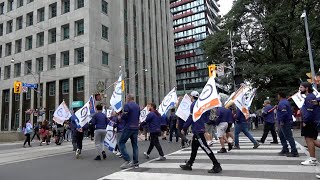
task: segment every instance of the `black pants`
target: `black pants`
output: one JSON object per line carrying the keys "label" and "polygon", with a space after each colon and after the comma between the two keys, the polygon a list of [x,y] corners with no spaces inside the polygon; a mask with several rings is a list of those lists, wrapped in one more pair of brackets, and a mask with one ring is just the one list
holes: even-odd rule
{"label": "black pants", "polygon": [[178,142],[179,138],[178,131],[177,133],[177,128],[175,126],[171,126],[173,127],[170,127],[170,134],[169,141],[173,142],[172,141],[173,132],[174,133],[175,133],[176,138],[176,142]]}
{"label": "black pants", "polygon": [[150,139],[150,144],[148,149],[147,154],[150,154],[152,150],[154,147],[155,146],[158,151],[160,156],[164,156],[164,154],[161,146],[159,142],[159,137],[160,133],[150,133],[151,141]]}
{"label": "black pants", "polygon": [[29,147],[30,145],[30,134],[28,133],[24,135],[26,136],[26,138],[23,145],[24,145],[28,142]]}
{"label": "black pants", "polygon": [[211,160],[213,164],[214,165],[215,165],[219,164],[212,151],[209,147],[204,136],[204,133],[200,133],[198,134],[194,134],[192,138],[192,149],[191,156],[188,162],[191,166],[194,163],[197,153],[199,146],[202,148]]}
{"label": "black pants", "polygon": [[41,140],[40,136],[38,132],[36,132],[33,134],[33,138],[32,136],[31,140],[32,142],[34,138],[36,135],[39,140],[40,141]]}
{"label": "black pants", "polygon": [[261,142],[264,143],[266,138],[268,135],[268,134],[270,130],[272,135],[273,141],[274,142],[278,142],[277,137],[277,135],[275,129],[275,123],[271,123],[265,122],[263,135],[261,139]]}
{"label": "black pants", "polygon": [[178,131],[178,133],[181,138],[181,145],[182,147],[186,145],[184,144],[188,142],[188,139],[186,137],[186,130],[185,132],[184,130],[185,134],[181,134],[181,130],[183,130],[179,128]]}
{"label": "black pants", "polygon": [[82,143],[84,135],[84,132],[80,132],[76,130],[73,132],[72,142],[73,146],[73,148],[74,152],[77,148],[78,149],[82,150]]}

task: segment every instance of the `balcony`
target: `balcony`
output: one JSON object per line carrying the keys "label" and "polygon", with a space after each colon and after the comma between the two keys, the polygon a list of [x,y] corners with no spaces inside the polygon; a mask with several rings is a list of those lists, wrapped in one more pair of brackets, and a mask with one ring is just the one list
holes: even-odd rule
{"label": "balcony", "polygon": [[190,43],[195,42],[195,38],[189,38],[191,39],[182,40],[184,41],[179,41],[174,43],[175,46],[178,46]]}
{"label": "balcony", "polygon": [[188,68],[181,68],[176,70],[176,73],[189,72],[197,70],[197,67],[190,67]]}
{"label": "balcony", "polygon": [[183,31],[188,30],[194,28],[194,25],[192,24],[190,25],[185,26],[178,28],[174,29],[174,33]]}
{"label": "balcony", "polygon": [[175,56],[175,58],[176,60],[185,58],[190,57],[192,57],[196,55],[196,53],[194,52],[190,53],[184,54],[183,55],[179,55]]}
{"label": "balcony", "polygon": [[175,20],[183,18],[194,14],[192,10],[188,11],[184,13],[177,15],[173,16],[173,20]]}
{"label": "balcony", "polygon": [[195,1],[193,0],[180,0],[182,1],[175,2],[170,4],[170,8],[173,8],[187,3]]}

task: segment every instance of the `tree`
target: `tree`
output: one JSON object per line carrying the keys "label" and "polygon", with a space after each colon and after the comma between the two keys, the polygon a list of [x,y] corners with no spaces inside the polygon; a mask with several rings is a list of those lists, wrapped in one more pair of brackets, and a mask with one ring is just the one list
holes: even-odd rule
{"label": "tree", "polygon": [[315,67],[319,67],[320,43],[320,2],[316,0],[237,0],[234,4],[231,10],[224,18],[221,27],[222,30],[208,37],[202,45],[206,55],[215,63],[220,63],[224,62],[230,65],[230,44],[228,32],[232,32],[232,37],[234,48],[234,54],[236,61],[236,73],[241,75],[247,80],[251,81],[255,86],[259,87],[258,94],[261,99],[268,97],[275,97],[279,91],[283,91],[290,95],[297,91],[301,79],[306,80],[305,72],[310,72],[310,67],[304,25],[300,17],[305,8],[307,11],[311,41],[314,54]]}

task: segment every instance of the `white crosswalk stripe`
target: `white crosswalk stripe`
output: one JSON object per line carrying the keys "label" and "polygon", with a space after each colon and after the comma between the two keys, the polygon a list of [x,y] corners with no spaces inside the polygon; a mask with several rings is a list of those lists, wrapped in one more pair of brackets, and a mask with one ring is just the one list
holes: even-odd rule
{"label": "white crosswalk stripe", "polygon": [[305,166],[300,165],[300,162],[308,158],[300,148],[304,146],[297,144],[300,157],[293,157],[279,156],[278,153],[282,148],[281,144],[270,144],[272,138],[267,138],[267,142],[265,144],[261,144],[258,149],[253,149],[253,144],[245,137],[240,137],[240,149],[236,150],[232,150],[227,153],[219,154],[216,152],[221,148],[219,143],[217,142],[211,147],[216,157],[221,164],[223,171],[218,174],[210,174],[206,171],[212,168],[212,164],[209,158],[201,148],[199,148],[195,162],[192,167],[193,171],[184,171],[180,169],[179,165],[184,164],[185,160],[190,159],[191,147],[177,151],[166,156],[167,160],[158,162],[154,159],[140,165],[138,169],[130,169],[117,172],[99,179],[100,180],[120,179],[123,180],[145,180],[156,179],[163,180],[167,179],[184,180],[198,179],[205,180],[213,179],[224,180],[262,180],[293,179],[292,177],[299,179],[314,179],[315,167]]}

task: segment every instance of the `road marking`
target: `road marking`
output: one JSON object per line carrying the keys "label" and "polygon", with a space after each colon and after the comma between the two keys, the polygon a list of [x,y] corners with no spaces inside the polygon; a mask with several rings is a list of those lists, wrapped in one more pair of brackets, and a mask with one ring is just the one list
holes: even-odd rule
{"label": "road marking", "polygon": [[[272,156],[254,155],[243,155],[227,154],[221,154],[217,153],[215,155],[218,160],[222,159],[227,160],[246,160],[250,161],[261,160],[266,160],[285,161],[296,161],[305,160],[305,157],[295,157],[277,156]],[[167,159],[176,160],[183,160],[188,159],[190,158],[190,154],[189,156],[166,156]],[[195,158],[201,160],[206,159],[207,161],[208,157],[209,156],[205,155],[199,155]]]}

